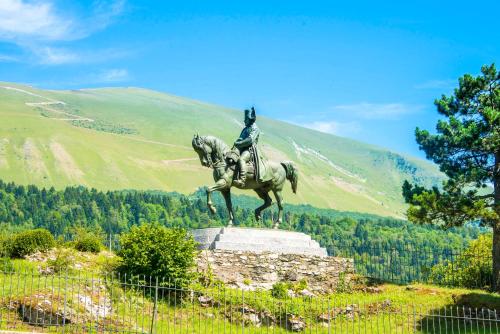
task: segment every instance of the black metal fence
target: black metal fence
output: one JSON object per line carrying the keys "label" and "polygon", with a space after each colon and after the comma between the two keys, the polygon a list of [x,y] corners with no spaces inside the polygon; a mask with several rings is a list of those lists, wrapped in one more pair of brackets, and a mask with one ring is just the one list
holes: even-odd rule
{"label": "black metal fence", "polygon": [[[492,256],[489,252],[465,254],[463,249],[442,249],[406,244],[389,245],[381,243],[366,245],[357,245],[346,243],[336,243],[327,247],[328,255],[350,258],[354,260],[356,273],[374,279],[399,284],[424,283],[448,286],[486,289],[492,286]],[[119,235],[109,235],[103,241],[105,248],[111,251],[116,251],[120,250]],[[72,235],[62,235],[63,240],[72,241]]]}
{"label": "black metal fence", "polygon": [[498,333],[500,318],[496,309],[488,308],[476,308],[429,301],[421,304],[405,303],[394,296],[390,299],[378,294],[354,297],[347,294],[336,294],[327,296],[273,297],[269,291],[248,291],[229,289],[223,286],[201,287],[184,287],[167,280],[149,277],[131,278],[126,275],[75,276],[61,275],[42,275],[35,271],[21,271],[0,272],[0,330],[54,333],[192,333],[287,333],[291,332],[314,333]]}
{"label": "black metal fence", "polygon": [[487,288],[491,286],[492,278],[492,256],[490,252],[467,252],[463,250],[443,249],[434,249],[426,247],[416,247],[409,245],[393,246],[382,244],[367,246],[361,245],[337,244],[328,249],[330,255],[350,258],[354,259],[355,269],[358,274],[380,280],[399,284],[422,283],[473,288]]}

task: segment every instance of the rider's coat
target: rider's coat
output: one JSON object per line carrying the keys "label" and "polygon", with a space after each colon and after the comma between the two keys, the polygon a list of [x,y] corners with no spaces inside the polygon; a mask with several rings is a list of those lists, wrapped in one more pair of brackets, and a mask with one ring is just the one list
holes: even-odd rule
{"label": "rider's coat", "polygon": [[257,145],[260,133],[260,130],[254,121],[250,126],[246,126],[242,131],[238,139],[235,144],[236,148],[240,151],[240,154],[246,150],[250,150],[253,155],[256,173],[256,179],[260,182],[265,182],[271,180],[272,178],[271,172],[269,168],[267,168],[267,161],[263,155],[259,150]]}

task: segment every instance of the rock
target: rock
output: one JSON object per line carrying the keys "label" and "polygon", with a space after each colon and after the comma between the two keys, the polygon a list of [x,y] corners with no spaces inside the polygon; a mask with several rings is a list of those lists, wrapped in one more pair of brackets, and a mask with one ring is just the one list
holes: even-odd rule
{"label": "rock", "polygon": [[242,305],[237,308],[237,309],[239,312],[247,314],[253,314],[257,312],[252,308],[247,305]]}
{"label": "rock", "polygon": [[269,327],[274,326],[276,323],[276,319],[274,316],[274,315],[267,311],[264,311],[260,313],[260,317],[262,324]]}
{"label": "rock", "polygon": [[213,305],[213,300],[212,298],[207,296],[202,295],[198,297],[198,301],[202,307],[209,307]]}
{"label": "rock", "polygon": [[298,275],[296,271],[290,271],[285,274],[285,279],[291,281],[297,281],[298,279]]}
{"label": "rock", "polygon": [[363,292],[370,293],[382,293],[383,290],[381,288],[369,286],[369,287],[364,288],[363,291]]}
{"label": "rock", "polygon": [[96,304],[93,300],[91,296],[85,295],[77,295],[77,299],[79,300],[79,304],[83,306],[90,315],[96,319],[109,317],[111,313],[111,304],[109,298],[106,300],[100,297]]}
{"label": "rock", "polygon": [[27,297],[20,301],[18,309],[23,321],[33,326],[39,326],[43,327],[56,325],[69,324],[74,321],[76,312],[65,304],[63,298],[49,294],[36,294],[31,296]]}
{"label": "rock", "polygon": [[254,291],[255,289],[255,287],[254,286],[250,284],[251,285],[244,284],[246,283],[241,282],[237,281],[239,282],[236,282],[236,286],[240,289],[244,291]]}
{"label": "rock", "polygon": [[301,317],[293,315],[289,315],[288,317],[287,315],[287,329],[292,331],[295,332],[300,332],[304,330],[306,326],[305,322],[304,321]]}
{"label": "rock", "polygon": [[49,266],[39,266],[38,270],[40,274],[45,275],[53,275],[54,273],[54,268]]}
{"label": "rock", "polygon": [[288,292],[287,293],[288,297],[292,297],[290,298],[296,297],[296,295],[294,291],[290,289],[286,291]]}
{"label": "rock", "polygon": [[245,324],[250,324],[256,327],[260,327],[261,323],[261,321],[259,315],[254,313],[246,313],[242,315],[245,322]]}
{"label": "rock", "polygon": [[[354,265],[352,259],[346,259],[334,257],[321,257],[309,255],[291,254],[283,254],[267,252],[238,251],[227,249],[217,249],[215,250],[206,250],[197,258],[197,272],[205,272],[209,266],[217,279],[233,287],[237,287],[245,291],[253,291],[259,288],[269,289],[277,282],[296,282],[304,278],[308,283],[308,290],[316,295],[333,292],[338,285],[340,273],[348,273],[345,277],[346,282],[350,282]],[[244,284],[245,280],[252,283],[248,285]]]}
{"label": "rock", "polygon": [[315,294],[310,291],[306,289],[302,289],[304,290],[300,291],[300,295],[305,296],[303,297],[308,297],[310,298],[315,297]]}
{"label": "rock", "polygon": [[348,305],[344,310],[343,314],[345,315],[347,319],[353,319],[357,313],[358,315],[359,313],[359,309],[357,305],[355,304],[351,304],[353,305]]}
{"label": "rock", "polygon": [[262,279],[266,281],[273,282],[273,283],[278,281],[278,274],[275,272],[270,272],[272,273],[267,273],[263,275],[262,274]]}

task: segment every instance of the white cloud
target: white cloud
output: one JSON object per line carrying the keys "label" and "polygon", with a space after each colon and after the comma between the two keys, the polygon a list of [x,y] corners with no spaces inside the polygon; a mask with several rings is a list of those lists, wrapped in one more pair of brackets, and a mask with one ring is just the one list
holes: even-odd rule
{"label": "white cloud", "polygon": [[360,123],[354,122],[349,122],[327,121],[315,121],[313,122],[299,125],[316,130],[321,132],[333,134],[341,136],[349,136],[358,133],[361,129]]}
{"label": "white cloud", "polygon": [[398,119],[400,116],[413,113],[422,109],[418,106],[412,106],[400,103],[390,103],[380,104],[363,102],[361,103],[346,105],[339,105],[332,107],[332,111],[338,114],[341,113],[343,116],[366,119],[382,119],[389,120]]}
{"label": "white cloud", "polygon": [[[30,1],[24,0],[0,0],[0,40],[17,45],[38,57],[38,62],[43,64],[56,65],[74,63],[85,58],[74,51],[70,51],[67,46],[63,48],[57,46],[58,42],[66,42],[82,39],[109,26],[124,10],[125,0],[95,1],[89,13],[64,13],[54,5],[53,1],[47,0]],[[97,51],[86,52],[91,55]]]}
{"label": "white cloud", "polygon": [[32,49],[37,56],[41,64],[52,65],[58,65],[79,62],[80,58],[79,55],[68,50],[62,48],[43,47],[39,48],[34,48]]}
{"label": "white cloud", "polygon": [[0,0],[0,38],[7,40],[11,40],[18,41],[27,38],[32,38],[52,40],[64,39],[72,28],[74,24],[71,19],[60,16],[56,13],[52,3],[48,2],[27,3],[21,0]]}
{"label": "white cloud", "polygon": [[114,49],[96,50],[90,51],[71,50],[66,48],[43,46],[30,47],[29,49],[36,57],[35,61],[44,65],[55,65],[72,64],[76,63],[80,64],[84,64],[102,62],[123,57],[131,53],[130,52]]}
{"label": "white cloud", "polygon": [[122,82],[126,81],[130,79],[130,75],[128,71],[125,69],[111,69],[103,71],[102,72],[96,75],[94,80],[95,82],[104,83],[113,83]]}
{"label": "white cloud", "polygon": [[13,56],[8,55],[0,54],[0,62],[15,62],[19,61],[19,59]]}

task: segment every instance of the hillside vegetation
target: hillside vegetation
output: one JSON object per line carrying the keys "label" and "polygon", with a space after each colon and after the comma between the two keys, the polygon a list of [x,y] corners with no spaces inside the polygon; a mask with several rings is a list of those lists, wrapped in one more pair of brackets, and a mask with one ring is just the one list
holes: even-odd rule
{"label": "hillside vegetation", "polygon": [[[210,170],[202,167],[190,144],[194,133],[215,135],[230,144],[238,135],[242,126],[242,112],[179,97],[137,88],[120,88],[55,91],[44,90],[22,85],[0,82],[0,176],[3,180],[61,189],[69,185],[82,185],[102,190],[128,189],[174,191],[189,194],[199,187],[213,182]],[[323,133],[259,116],[258,123],[262,130],[261,143],[268,158],[276,160],[294,160],[301,171],[298,195],[292,195],[290,189],[286,188],[285,201],[341,210],[370,213],[387,216],[402,217],[405,207],[401,193],[401,185],[404,180],[429,186],[438,183],[442,177],[435,166],[420,160],[408,157],[360,142]]]}
{"label": "hillside vegetation", "polygon": [[[209,214],[204,198],[195,195],[187,196],[176,193],[157,193],[138,191],[123,191],[103,192],[82,187],[68,187],[63,190],[49,189],[5,183],[0,180],[0,230],[14,232],[34,228],[46,228],[56,236],[72,234],[75,228],[79,227],[105,234],[120,234],[129,230],[132,226],[150,222],[157,222],[165,226],[191,229],[226,225],[228,217],[222,206],[220,199],[216,203],[219,212],[215,215]],[[365,247],[382,244],[389,247],[410,246],[432,249],[462,249],[471,239],[476,239],[482,230],[476,227],[463,227],[445,231],[433,226],[419,226],[400,220],[356,213],[340,212],[329,210],[329,215],[325,215],[321,209],[310,208],[306,210],[301,206],[287,205],[287,213],[281,228],[308,233],[331,251],[339,244]],[[256,222],[253,217],[253,209],[242,206],[236,209],[235,226],[258,227],[272,227],[271,220],[274,210],[270,210],[263,216],[264,222]],[[248,196],[237,196],[237,202],[247,202]]]}

